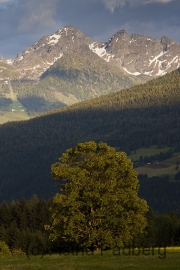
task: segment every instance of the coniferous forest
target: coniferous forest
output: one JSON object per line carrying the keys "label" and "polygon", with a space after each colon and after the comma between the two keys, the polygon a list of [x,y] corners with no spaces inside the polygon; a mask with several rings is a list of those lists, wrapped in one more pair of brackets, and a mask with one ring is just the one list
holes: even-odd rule
{"label": "coniferous forest", "polygon": [[[19,199],[23,197],[30,199],[34,193],[40,196],[44,196],[47,200],[60,188],[53,183],[50,171],[51,164],[57,161],[62,152],[78,143],[93,140],[97,142],[101,141],[105,142],[121,151],[128,153],[141,147],[146,147],[156,144],[160,146],[166,145],[179,152],[180,146],[179,136],[180,132],[180,94],[179,90],[180,84],[180,69],[159,78],[155,79],[147,83],[94,99],[63,108],[46,114],[27,121],[6,123],[0,126],[0,148],[1,152],[0,159],[0,178],[1,184],[0,195],[1,201],[5,200],[9,202],[13,199]],[[165,211],[161,209],[155,209],[159,212]],[[179,182],[177,180],[176,185],[178,189]]]}

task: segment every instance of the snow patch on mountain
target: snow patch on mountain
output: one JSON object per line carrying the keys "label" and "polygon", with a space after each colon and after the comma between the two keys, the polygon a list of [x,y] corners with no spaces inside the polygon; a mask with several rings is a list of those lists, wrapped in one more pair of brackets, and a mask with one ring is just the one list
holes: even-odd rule
{"label": "snow patch on mountain", "polygon": [[106,50],[106,47],[103,43],[103,47],[99,42],[93,42],[93,43],[89,45],[89,49],[94,53],[96,54],[107,62],[109,62],[114,56],[115,55],[109,54],[108,54]]}
{"label": "snow patch on mountain", "polygon": [[59,41],[61,37],[61,35],[54,34],[49,37],[49,42],[47,44],[55,45],[58,41],[59,43]]}
{"label": "snow patch on mountain", "polygon": [[149,67],[153,62],[157,63],[158,59],[165,54],[164,53],[163,50],[160,54],[154,57],[155,56],[150,56],[154,58],[153,59],[149,59]]}
{"label": "snow patch on mountain", "polygon": [[132,75],[137,76],[142,74],[139,72],[131,72],[126,69],[128,68],[123,67],[123,70],[129,74]]}
{"label": "snow patch on mountain", "polygon": [[7,59],[6,62],[7,64],[12,65],[13,65],[14,59]]}

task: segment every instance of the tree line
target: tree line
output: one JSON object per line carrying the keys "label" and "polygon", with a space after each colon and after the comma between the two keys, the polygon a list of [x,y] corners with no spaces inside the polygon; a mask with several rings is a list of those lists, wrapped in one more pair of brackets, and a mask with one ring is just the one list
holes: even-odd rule
{"label": "tree line", "polygon": [[[47,201],[42,198],[38,198],[35,194],[33,197],[29,200],[24,199],[13,201],[9,204],[3,201],[0,205],[0,240],[7,244],[12,253],[17,254],[23,253],[29,255],[36,251],[33,249],[39,247],[39,254],[45,253],[70,251],[77,247],[75,243],[71,242],[68,243],[62,240],[53,242],[49,240],[49,232],[43,228],[49,223],[51,215],[49,209],[52,205],[52,200]],[[154,214],[150,208],[146,216],[148,223],[144,236],[139,238],[134,238],[134,243],[138,246],[140,245],[152,247],[169,246],[180,246],[180,214],[176,212],[169,212],[162,215]]]}

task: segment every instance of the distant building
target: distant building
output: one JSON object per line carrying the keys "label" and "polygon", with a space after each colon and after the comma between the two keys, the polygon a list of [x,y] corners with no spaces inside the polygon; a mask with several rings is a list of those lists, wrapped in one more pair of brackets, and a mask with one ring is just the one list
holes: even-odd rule
{"label": "distant building", "polygon": [[153,160],[152,163],[154,165],[159,164],[158,160]]}

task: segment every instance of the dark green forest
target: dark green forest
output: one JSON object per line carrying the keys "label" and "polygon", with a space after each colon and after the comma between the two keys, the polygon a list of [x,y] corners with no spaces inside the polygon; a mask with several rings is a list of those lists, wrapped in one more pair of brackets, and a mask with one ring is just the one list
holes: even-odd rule
{"label": "dark green forest", "polygon": [[[124,151],[128,153],[141,147],[148,147],[154,144],[161,146],[166,145],[179,151],[180,145],[180,69],[171,73],[143,84],[126,89],[90,100],[56,110],[35,118],[28,121],[7,123],[0,126],[0,193],[1,201],[5,200],[10,203],[12,199],[16,200],[24,197],[29,200],[33,194],[41,195],[46,199],[52,197],[59,188],[60,183],[56,186],[52,179],[50,172],[50,165],[55,162],[65,149],[72,147],[79,142],[83,142],[91,140],[98,142],[103,141],[116,148],[120,151]],[[148,198],[149,184],[152,187],[151,196],[148,203],[156,213],[165,213],[168,211],[179,211],[179,181],[173,182],[163,177],[162,182],[147,180],[141,182],[140,189],[140,196],[146,199]],[[172,197],[167,196],[167,188],[171,194],[174,194],[174,203]],[[156,201],[163,199],[160,205]]]}
{"label": "dark green forest", "polygon": [[139,175],[139,182],[140,186],[139,191],[139,196],[145,199],[146,199],[147,202],[156,213],[161,214],[159,213],[164,213],[172,211],[173,209],[178,212],[180,213],[180,203],[179,199],[180,193],[179,194],[180,186],[180,176],[178,172],[176,175],[175,181],[171,181],[170,176],[168,175],[148,177],[147,175]]}

